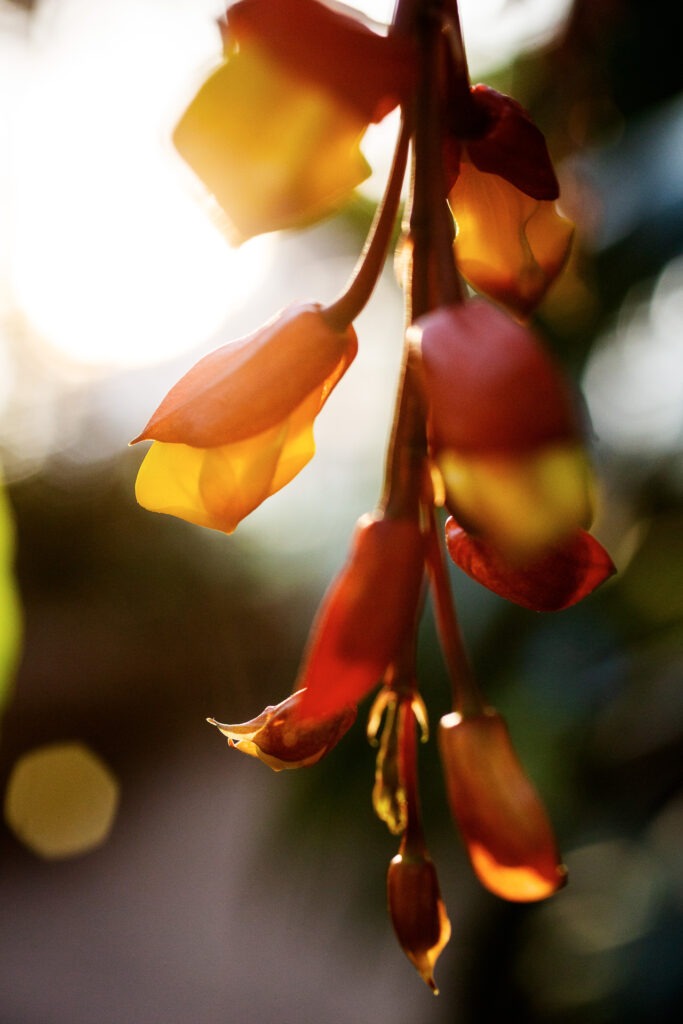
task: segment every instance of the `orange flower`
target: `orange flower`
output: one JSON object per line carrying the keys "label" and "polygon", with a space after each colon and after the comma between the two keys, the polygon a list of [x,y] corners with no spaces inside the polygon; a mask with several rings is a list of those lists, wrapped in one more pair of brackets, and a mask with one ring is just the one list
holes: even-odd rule
{"label": "orange flower", "polygon": [[356,717],[356,708],[352,706],[345,707],[334,715],[322,720],[302,719],[299,713],[304,691],[298,691],[277,705],[266,707],[263,712],[251,721],[236,725],[223,724],[209,718],[209,722],[217,727],[228,739],[229,745],[264,762],[275,771],[297,768],[315,764],[332,749],[352,725]]}
{"label": "orange flower", "polygon": [[380,119],[399,102],[411,77],[407,42],[377,35],[360,23],[311,0],[279,0],[276,4],[255,0],[243,0],[229,8],[222,28],[226,59],[204,83],[176,127],[173,138],[178,151],[216,198],[228,217],[230,238],[236,244],[258,233],[300,226],[325,216],[342,204],[371,171],[359,150],[359,139],[370,121]]}
{"label": "orange flower", "polygon": [[460,829],[475,871],[483,885],[500,897],[514,901],[532,901],[545,898],[566,883],[566,870],[561,863],[552,829],[540,799],[525,774],[513,749],[505,722],[493,708],[479,715],[465,718],[456,713],[447,714],[440,722],[439,743],[451,809]]}
{"label": "orange flower", "polygon": [[463,115],[462,105],[453,107],[449,134],[444,150],[447,176],[452,183],[448,198],[457,226],[455,250],[459,270],[473,287],[508,307],[519,316],[527,316],[538,304],[565,264],[573,236],[573,225],[559,213],[554,202],[560,191],[543,136],[524,109],[514,100],[483,85],[477,85],[470,90],[470,106]]}
{"label": "orange flower", "polygon": [[552,547],[527,564],[521,565],[509,562],[499,550],[482,538],[469,535],[452,517],[446,521],[446,540],[448,551],[453,561],[472,578],[508,600],[535,611],[558,611],[572,606],[587,596],[615,572],[615,567],[606,551],[589,533],[579,530],[560,545]]}
{"label": "orange flower", "polygon": [[434,993],[438,994],[433,975],[435,963],[449,940],[451,933],[451,926],[440,891],[436,870],[432,861],[426,851],[410,853],[403,843],[400,851],[392,860],[389,867],[387,879],[388,904],[393,926],[403,950]]}
{"label": "orange flower", "polygon": [[440,308],[418,319],[410,329],[410,339],[420,348],[428,410],[429,448],[444,482],[446,504],[467,531],[495,544],[513,562],[528,560],[589,524],[591,516],[591,475],[581,441],[581,431],[574,398],[562,376],[531,331],[482,298],[464,303]]}
{"label": "orange flower", "polygon": [[266,498],[288,483],[314,455],[313,421],[355,355],[357,344],[354,329],[339,330],[330,326],[318,305],[290,306],[249,337],[231,343],[204,357],[170,390],[136,441],[154,439],[139,471],[135,493],[141,506],[229,533]]}
{"label": "orange flower", "polygon": [[301,706],[301,715],[316,718],[333,714],[346,705],[357,702],[382,680],[389,665],[395,659],[401,645],[414,626],[423,577],[424,556],[423,541],[418,523],[411,519],[391,519],[378,513],[363,516],[358,522],[347,562],[326,594],[313,626],[306,656],[298,680],[298,686],[307,688]]}

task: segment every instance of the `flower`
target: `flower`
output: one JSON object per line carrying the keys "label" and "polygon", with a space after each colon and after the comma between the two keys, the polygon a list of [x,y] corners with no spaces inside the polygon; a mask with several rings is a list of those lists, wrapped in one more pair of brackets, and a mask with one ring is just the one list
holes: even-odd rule
{"label": "flower", "polygon": [[595,538],[585,531],[579,530],[562,543],[547,550],[528,564],[520,565],[508,561],[494,545],[479,537],[469,535],[451,516],[446,523],[446,543],[451,559],[470,577],[506,599],[535,611],[558,611],[572,606],[587,596],[616,571],[608,554]]}
{"label": "flower", "polygon": [[513,749],[505,722],[494,709],[488,708],[481,714],[464,718],[455,712],[442,717],[439,730],[439,744],[451,810],[459,827],[475,871],[484,886],[503,899],[523,902],[544,899],[566,883],[566,870],[561,863],[552,829],[540,799],[525,774]]}
{"label": "flower", "polygon": [[347,562],[325,595],[312,629],[309,645],[296,685],[307,689],[301,705],[301,714],[315,718],[330,715],[349,703],[356,703],[382,679],[414,625],[423,580],[424,558],[423,540],[418,523],[412,519],[392,519],[379,512],[359,518]]}
{"label": "flower", "polygon": [[167,394],[136,441],[153,438],[154,442],[140,467],[135,492],[140,505],[150,510],[175,515],[188,521],[230,533],[246,515],[292,479],[314,455],[313,421],[355,355],[357,344],[353,328],[335,329],[326,321],[321,307],[311,304],[289,306],[252,335],[223,346],[196,363]]}
{"label": "flower", "polygon": [[559,213],[555,203],[559,190],[544,138],[527,113],[516,101],[483,85],[477,85],[470,90],[471,107],[467,124],[459,124],[455,116],[445,149],[447,175],[452,182],[448,198],[457,226],[455,249],[459,270],[473,287],[508,307],[519,316],[527,316],[538,304],[565,264],[573,236],[573,225]]}
{"label": "flower", "polygon": [[410,342],[419,348],[427,403],[430,451],[443,479],[447,506],[467,531],[495,544],[510,561],[527,561],[591,523],[591,474],[581,441],[581,431],[575,400],[562,376],[531,331],[482,298],[461,304],[441,307],[419,318],[409,330]]}
{"label": "flower", "polygon": [[370,121],[382,119],[404,95],[411,74],[406,41],[377,35],[355,19],[333,11],[314,0],[242,0],[229,8],[222,27],[225,59],[201,87],[179,122],[172,137],[177,150],[215,197],[229,219],[229,235],[236,244],[258,233],[305,225],[328,214],[344,202],[370,171],[359,149],[359,139]]}
{"label": "flower", "polygon": [[433,976],[434,966],[440,954],[450,939],[451,926],[440,891],[436,870],[432,861],[426,851],[409,852],[402,843],[401,851],[390,862],[387,879],[388,906],[395,933],[404,951],[429,987],[438,995]]}
{"label": "flower", "polygon": [[303,718],[298,714],[304,691],[298,691],[277,705],[266,707],[263,712],[251,721],[236,725],[222,724],[211,718],[206,719],[228,738],[229,745],[264,762],[275,771],[296,768],[315,764],[333,748],[356,720],[356,707],[347,705],[337,713],[322,720]]}

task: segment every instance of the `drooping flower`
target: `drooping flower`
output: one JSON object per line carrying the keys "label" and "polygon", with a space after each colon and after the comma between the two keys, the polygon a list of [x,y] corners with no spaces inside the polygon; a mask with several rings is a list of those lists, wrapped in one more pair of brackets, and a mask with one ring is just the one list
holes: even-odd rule
{"label": "drooping flower", "polygon": [[209,722],[217,727],[227,738],[230,746],[261,760],[275,771],[314,765],[334,747],[355,721],[357,712],[355,706],[346,706],[333,715],[322,719],[302,718],[299,712],[304,692],[298,691],[277,705],[266,707],[263,712],[251,721],[235,725],[222,724],[209,717]]}
{"label": "drooping flower", "polygon": [[366,125],[385,116],[403,98],[412,76],[409,45],[405,40],[377,35],[356,19],[332,10],[315,0],[242,0],[228,9],[222,28],[226,58],[201,87],[175,129],[173,140],[178,151],[214,196],[227,215],[231,237],[236,244],[258,233],[305,225],[328,214],[346,201],[353,189],[371,172],[358,147]]}
{"label": "drooping flower", "polygon": [[287,484],[314,455],[313,421],[356,353],[356,335],[350,326],[344,330],[330,326],[319,305],[303,304],[288,307],[250,336],[227,344],[202,359],[172,388],[135,441],[154,440],[140,468],[135,493],[141,506],[229,533],[266,498]]}
{"label": "drooping flower", "polygon": [[445,150],[447,176],[452,182],[448,198],[457,226],[455,249],[459,270],[473,287],[508,307],[520,316],[526,316],[536,307],[566,263],[573,235],[573,225],[558,211],[555,201],[559,193],[557,181],[543,136],[524,109],[513,99],[483,85],[477,85],[470,90],[471,108],[466,122],[454,114]]}
{"label": "drooping flower", "polygon": [[411,853],[402,842],[400,851],[390,862],[387,879],[388,905],[393,926],[401,946],[423,979],[434,993],[438,994],[433,975],[436,962],[440,954],[450,939],[451,926],[441,894],[435,867],[426,850]]}
{"label": "drooping flower", "polygon": [[409,330],[409,338],[420,349],[428,414],[429,448],[443,479],[447,507],[466,530],[495,544],[511,561],[526,561],[589,525],[592,513],[591,474],[581,440],[582,431],[574,398],[563,377],[532,332],[483,298],[461,304],[441,307],[419,318]]}
{"label": "drooping flower", "polygon": [[503,899],[523,902],[544,899],[566,883],[566,870],[561,862],[552,828],[538,794],[526,776],[512,746],[506,724],[494,709],[489,708],[480,715],[464,717],[454,712],[445,716],[440,722],[439,743],[451,811],[458,825],[475,871],[484,886]]}
{"label": "drooping flower", "polygon": [[527,564],[521,565],[508,561],[496,547],[482,538],[470,535],[451,516],[446,523],[446,544],[452,560],[472,578],[504,598],[534,611],[558,611],[576,604],[598,587],[616,571],[612,560],[597,540],[585,531],[579,530],[559,545],[550,548]]}
{"label": "drooping flower", "polygon": [[305,688],[300,714],[314,718],[333,714],[348,703],[356,703],[381,681],[404,641],[414,627],[424,572],[424,544],[417,520],[388,518],[380,512],[364,516],[358,521],[347,561],[325,596],[313,626],[304,662],[296,686]]}

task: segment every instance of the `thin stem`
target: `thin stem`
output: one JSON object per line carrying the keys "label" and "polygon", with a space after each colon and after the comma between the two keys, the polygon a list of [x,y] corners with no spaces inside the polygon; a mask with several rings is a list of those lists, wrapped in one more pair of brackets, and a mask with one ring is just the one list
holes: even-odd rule
{"label": "thin stem", "polygon": [[401,844],[401,852],[416,855],[425,854],[425,844],[421,818],[417,773],[417,724],[410,699],[405,699],[400,702],[398,712],[400,716],[399,727],[399,772],[406,799],[406,827]]}
{"label": "thin stem", "polygon": [[363,252],[347,286],[342,294],[322,311],[327,321],[336,329],[344,329],[350,324],[367,304],[384,265],[387,249],[392,236],[399,206],[406,165],[411,132],[410,118],[403,114],[390,174],[383,198],[376,212]]}
{"label": "thin stem", "polygon": [[436,524],[434,510],[432,507],[427,538],[427,561],[438,631],[453,691],[453,709],[466,718],[482,714],[486,705],[475,679],[464,645],[457,617]]}

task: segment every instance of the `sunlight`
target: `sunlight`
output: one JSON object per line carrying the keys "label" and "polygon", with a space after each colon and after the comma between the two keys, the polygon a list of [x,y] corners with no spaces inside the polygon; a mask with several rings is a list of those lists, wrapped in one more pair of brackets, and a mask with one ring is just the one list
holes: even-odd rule
{"label": "sunlight", "polygon": [[26,59],[13,125],[11,276],[13,295],[33,331],[45,342],[78,363],[108,366],[136,366],[162,361],[194,347],[219,328],[231,311],[244,302],[268,271],[270,239],[260,238],[237,250],[230,248],[208,206],[209,200],[173,152],[167,138],[195,83],[196,75],[218,58],[221,44],[211,16],[217,5],[206,3],[206,18],[196,17],[196,4],[162,9],[155,3],[124,2],[99,9],[95,18],[81,0],[69,0],[56,9],[47,4]]}

